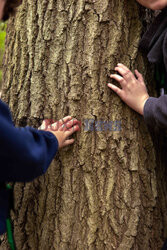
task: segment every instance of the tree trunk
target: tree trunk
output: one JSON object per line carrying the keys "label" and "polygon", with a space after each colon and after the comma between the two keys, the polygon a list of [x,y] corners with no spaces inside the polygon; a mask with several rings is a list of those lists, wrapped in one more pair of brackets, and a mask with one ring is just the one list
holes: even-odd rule
{"label": "tree trunk", "polygon": [[[131,249],[154,250],[160,249],[163,243],[163,238],[167,233],[164,221],[167,221],[165,200],[166,190],[165,181],[161,178],[163,171],[163,167],[159,165],[156,173],[156,164],[154,150],[152,142],[142,117],[130,109],[105,84],[110,81],[109,76],[118,62],[122,62],[133,70],[137,68],[146,77],[148,69],[146,61],[138,51],[138,45],[142,31],[141,12],[135,0],[77,0],[28,0],[24,0],[15,19],[11,18],[8,25],[4,63],[4,75],[3,98],[10,106],[15,123],[20,126],[30,125],[35,127],[39,126],[44,118],[57,120],[69,114],[82,121],[81,132],[75,136],[75,144],[59,152],[45,175],[28,184],[18,183],[14,185],[15,197],[15,212],[12,216],[14,221],[14,236],[18,250],[46,250],[50,249],[63,250],[85,250],[102,249],[110,250],[114,249],[125,250]],[[8,249],[4,239],[1,245],[2,249]]]}

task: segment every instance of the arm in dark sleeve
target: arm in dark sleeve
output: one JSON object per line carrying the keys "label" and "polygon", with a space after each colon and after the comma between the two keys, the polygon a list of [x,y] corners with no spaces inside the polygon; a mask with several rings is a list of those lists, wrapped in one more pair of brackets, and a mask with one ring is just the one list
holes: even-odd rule
{"label": "arm in dark sleeve", "polygon": [[58,149],[58,142],[55,136],[51,132],[43,131],[28,127],[22,128],[16,128],[10,120],[0,113],[0,167],[0,182],[13,181],[30,181],[39,176],[45,173],[50,164]]}
{"label": "arm in dark sleeve", "polygon": [[167,95],[163,95],[158,98],[150,97],[146,102],[144,106],[144,118],[146,123],[150,128],[163,129],[167,129]]}

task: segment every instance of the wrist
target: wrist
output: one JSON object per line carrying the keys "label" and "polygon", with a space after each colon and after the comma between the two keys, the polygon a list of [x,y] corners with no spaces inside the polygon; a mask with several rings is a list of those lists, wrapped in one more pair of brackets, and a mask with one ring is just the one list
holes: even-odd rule
{"label": "wrist", "polygon": [[58,142],[58,148],[62,147],[60,146],[61,144],[61,136],[59,132],[60,131],[55,131],[49,130],[49,132],[51,132],[56,138]]}
{"label": "wrist", "polygon": [[149,95],[148,95],[144,97],[142,103],[141,107],[139,111],[140,114],[143,115],[144,115],[144,107],[146,102],[149,98]]}

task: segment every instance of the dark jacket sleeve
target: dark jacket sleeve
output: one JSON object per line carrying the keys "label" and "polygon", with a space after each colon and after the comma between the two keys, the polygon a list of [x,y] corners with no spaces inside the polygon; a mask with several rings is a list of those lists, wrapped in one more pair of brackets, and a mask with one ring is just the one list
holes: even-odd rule
{"label": "dark jacket sleeve", "polygon": [[0,182],[15,181],[20,181],[24,182],[26,181],[30,181],[39,176],[45,173],[56,153],[58,149],[58,142],[55,136],[50,132],[38,130],[30,127],[20,128],[15,127],[12,121],[9,116],[9,113],[0,106],[2,111],[0,114],[0,176]]}
{"label": "dark jacket sleeve", "polygon": [[167,95],[163,95],[158,98],[150,97],[146,102],[144,106],[144,118],[146,123],[150,128],[154,129],[167,129]]}

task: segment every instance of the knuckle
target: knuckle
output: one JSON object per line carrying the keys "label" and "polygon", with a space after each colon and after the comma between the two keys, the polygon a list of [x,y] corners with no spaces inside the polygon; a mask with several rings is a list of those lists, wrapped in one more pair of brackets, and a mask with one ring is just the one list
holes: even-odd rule
{"label": "knuckle", "polygon": [[124,83],[124,79],[122,79],[124,78],[120,79],[120,83]]}
{"label": "knuckle", "polygon": [[120,89],[116,89],[116,92],[119,96],[120,94]]}
{"label": "knuckle", "polygon": [[132,88],[132,84],[127,84],[126,88],[128,89],[126,90],[130,90]]}
{"label": "knuckle", "polygon": [[131,72],[128,68],[126,72],[125,71],[123,75],[125,76],[131,74]]}

